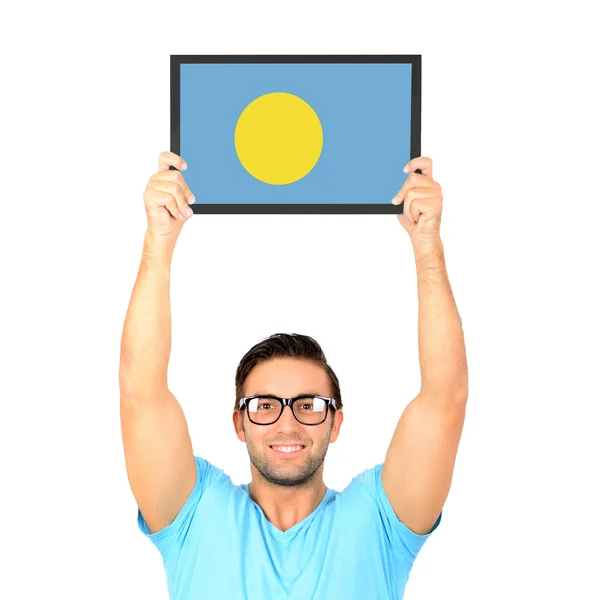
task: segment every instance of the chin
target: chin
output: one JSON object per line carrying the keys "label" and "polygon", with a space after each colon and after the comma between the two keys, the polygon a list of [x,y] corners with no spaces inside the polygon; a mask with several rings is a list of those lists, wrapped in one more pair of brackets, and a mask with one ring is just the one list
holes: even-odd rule
{"label": "chin", "polygon": [[265,480],[272,484],[287,487],[301,486],[307,484],[314,476],[314,471],[301,467],[293,468],[289,466],[284,468],[279,468],[275,467],[271,469],[267,469],[261,472],[261,474]]}
{"label": "chin", "polygon": [[262,461],[255,461],[254,465],[265,480],[273,484],[289,487],[305,485],[311,481],[321,466],[323,462],[324,457],[320,458],[311,456],[306,449],[298,453],[297,457],[275,456],[273,459],[274,451],[269,448],[268,453],[269,459]]}

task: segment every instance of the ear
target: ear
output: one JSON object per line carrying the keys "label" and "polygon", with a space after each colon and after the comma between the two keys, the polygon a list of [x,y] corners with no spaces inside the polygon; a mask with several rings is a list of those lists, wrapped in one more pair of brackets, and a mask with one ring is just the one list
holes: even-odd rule
{"label": "ear", "polygon": [[343,420],[343,409],[334,412],[334,417],[331,431],[330,436],[330,443],[336,442]]}
{"label": "ear", "polygon": [[241,411],[236,409],[233,413],[233,422],[236,434],[236,435],[240,441],[245,442],[245,433],[243,429],[243,416],[241,413]]}

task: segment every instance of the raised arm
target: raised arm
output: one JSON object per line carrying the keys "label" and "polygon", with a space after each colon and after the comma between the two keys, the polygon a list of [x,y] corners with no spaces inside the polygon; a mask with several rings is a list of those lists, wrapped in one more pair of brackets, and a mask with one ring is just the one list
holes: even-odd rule
{"label": "raised arm", "polygon": [[190,495],[196,480],[196,471],[194,455],[186,421],[180,405],[168,388],[167,373],[171,341],[170,283],[170,269],[175,243],[186,219],[172,216],[189,209],[185,197],[190,193],[180,172],[169,169],[169,165],[180,167],[182,160],[172,153],[161,153],[159,160],[159,172],[151,177],[144,194],[144,199],[148,221],[140,267],[127,312],[122,335],[119,376],[121,425],[128,479],[134,496],[151,533],[161,530],[173,521]]}
{"label": "raised arm", "polygon": [[430,533],[442,509],[450,489],[454,467],[465,416],[468,393],[468,375],[465,348],[461,322],[447,276],[443,247],[439,233],[442,199],[440,186],[432,178],[431,158],[420,157],[408,163],[410,171],[420,168],[424,173],[411,175],[399,195],[399,203],[404,202],[404,214],[398,218],[409,234],[412,242],[416,260],[419,306],[418,324],[419,358],[421,373],[421,390],[402,413],[388,449],[382,471],[382,484],[398,518],[411,530],[419,534]]}

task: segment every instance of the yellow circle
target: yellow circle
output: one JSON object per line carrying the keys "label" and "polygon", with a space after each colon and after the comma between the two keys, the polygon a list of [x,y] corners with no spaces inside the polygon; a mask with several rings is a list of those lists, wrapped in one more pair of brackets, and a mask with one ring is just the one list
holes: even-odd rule
{"label": "yellow circle", "polygon": [[257,179],[265,183],[277,185],[289,184],[298,181],[311,171],[319,159],[323,144],[323,133],[320,121],[316,113],[309,104],[297,96],[289,93],[277,92],[263,95],[257,98],[246,107],[238,119],[235,131],[235,146],[238,157],[244,168]]}

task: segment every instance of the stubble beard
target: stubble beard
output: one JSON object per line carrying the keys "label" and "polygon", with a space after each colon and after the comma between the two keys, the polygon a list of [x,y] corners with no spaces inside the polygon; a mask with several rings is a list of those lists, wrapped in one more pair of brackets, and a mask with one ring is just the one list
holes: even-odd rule
{"label": "stubble beard", "polygon": [[250,460],[262,477],[270,484],[283,487],[304,486],[309,484],[319,468],[323,463],[328,450],[331,428],[320,445],[309,454],[309,446],[303,450],[306,454],[302,461],[286,464],[287,459],[278,460],[274,454],[272,459],[267,455],[272,452],[270,447],[257,449],[254,444],[246,439],[247,448]]}

